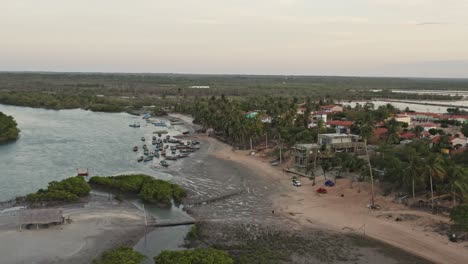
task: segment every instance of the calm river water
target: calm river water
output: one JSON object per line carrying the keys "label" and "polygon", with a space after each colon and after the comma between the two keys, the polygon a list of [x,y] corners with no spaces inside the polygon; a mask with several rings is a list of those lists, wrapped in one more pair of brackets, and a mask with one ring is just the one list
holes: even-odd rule
{"label": "calm river water", "polygon": [[[145,126],[145,122],[139,117],[123,113],[100,113],[76,109],[72,110],[50,110],[0,105],[0,112],[14,116],[21,130],[21,135],[18,141],[0,145],[0,201],[7,200],[36,191],[47,186],[48,182],[55,180],[60,180],[77,174],[76,168],[89,168],[91,175],[111,175],[135,172],[142,172],[161,179],[170,179],[172,176],[164,171],[157,163],[157,159],[152,163],[138,163],[136,159],[138,155],[131,150],[134,145],[142,146],[141,137],[145,136],[148,140],[158,128],[152,125]],[[162,250],[179,248],[190,226],[169,228],[160,228],[148,234],[146,241],[142,239],[134,248],[152,257],[156,255]],[[182,219],[190,217],[179,208],[164,209],[148,206],[146,211],[157,219]],[[172,128],[167,132],[171,135],[181,134],[176,128]],[[129,125],[139,121],[141,128],[130,128]]]}
{"label": "calm river water", "polygon": [[[156,129],[153,125],[144,126],[145,122],[139,117],[123,113],[99,113],[77,109],[73,110],[48,110],[23,107],[0,105],[0,111],[15,118],[21,130],[20,139],[14,142],[0,145],[0,200],[6,200],[35,191],[39,188],[46,187],[48,182],[55,180],[60,180],[77,174],[77,168],[89,168],[91,175],[111,175],[132,172],[142,172],[163,179],[170,179],[170,175],[156,169],[152,169],[150,164],[136,162],[137,154],[131,150],[134,145],[142,145],[141,138],[144,134],[148,140]],[[142,128],[130,128],[129,125],[135,122],[142,123]]]}

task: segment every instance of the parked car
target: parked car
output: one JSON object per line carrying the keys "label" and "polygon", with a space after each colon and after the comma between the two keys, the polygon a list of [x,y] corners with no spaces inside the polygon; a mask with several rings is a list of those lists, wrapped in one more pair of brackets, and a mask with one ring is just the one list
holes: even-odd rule
{"label": "parked car", "polygon": [[299,180],[294,179],[292,180],[293,186],[299,187],[300,186],[302,186],[302,185]]}

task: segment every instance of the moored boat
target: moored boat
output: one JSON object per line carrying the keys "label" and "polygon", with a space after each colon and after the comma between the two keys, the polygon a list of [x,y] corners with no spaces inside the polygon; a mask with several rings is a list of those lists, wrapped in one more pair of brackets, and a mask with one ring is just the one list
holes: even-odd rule
{"label": "moored boat", "polygon": [[77,169],[77,176],[88,176],[89,174],[89,173],[88,169],[84,170],[81,169]]}
{"label": "moored boat", "polygon": [[137,159],[138,162],[140,162],[144,160],[144,157],[143,156],[139,156]]}
{"label": "moored boat", "polygon": [[138,150],[138,146],[134,146],[133,149],[134,152],[137,152]]}
{"label": "moored boat", "polygon": [[141,137],[141,141],[145,141],[146,140],[145,137]]}
{"label": "moored boat", "polygon": [[161,166],[168,167],[169,165],[165,160],[161,160],[163,161],[160,161]]}

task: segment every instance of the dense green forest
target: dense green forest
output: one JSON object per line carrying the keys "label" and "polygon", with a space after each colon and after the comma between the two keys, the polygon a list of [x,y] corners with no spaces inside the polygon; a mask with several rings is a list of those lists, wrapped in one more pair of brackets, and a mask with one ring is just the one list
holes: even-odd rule
{"label": "dense green forest", "polygon": [[12,116],[5,115],[4,113],[0,112],[0,142],[5,141],[14,140],[18,138],[19,136],[20,129],[17,127],[17,123],[16,122]]}
{"label": "dense green forest", "polygon": [[[243,75],[190,75],[168,74],[120,74],[64,73],[0,73],[0,103],[15,105],[59,109],[79,108],[110,112],[131,111],[140,108],[145,105],[170,105],[176,102],[193,102],[194,98],[224,95],[229,98],[240,98],[272,95],[276,97],[299,98],[309,97],[315,100],[331,98],[338,100],[369,100],[375,98],[451,100],[459,98],[447,96],[427,94],[423,95],[402,93],[391,93],[392,89],[408,90],[435,89],[468,91],[468,80],[456,79],[379,78],[347,77],[307,76],[265,76]],[[209,89],[189,88],[193,86],[209,86]]]}

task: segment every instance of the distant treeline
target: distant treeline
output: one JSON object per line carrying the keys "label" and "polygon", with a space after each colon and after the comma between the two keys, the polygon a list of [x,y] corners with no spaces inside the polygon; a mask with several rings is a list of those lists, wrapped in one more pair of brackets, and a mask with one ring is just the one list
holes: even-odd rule
{"label": "distant treeline", "polygon": [[[69,73],[0,73],[0,92],[11,91],[30,91],[53,92],[59,94],[82,95],[131,96],[137,97],[144,96],[222,96],[256,96],[267,95],[304,97],[309,96],[313,99],[324,98],[333,98],[337,100],[347,100],[370,99],[376,97],[385,97],[411,99],[451,99],[447,96],[431,95],[418,95],[391,93],[391,89],[406,90],[468,90],[468,79],[432,79],[398,78],[339,77],[319,76],[272,76],[238,75],[191,75],[169,74],[113,74]],[[192,86],[211,86],[206,89],[188,88]],[[374,92],[370,90],[383,90],[383,92]]]}

